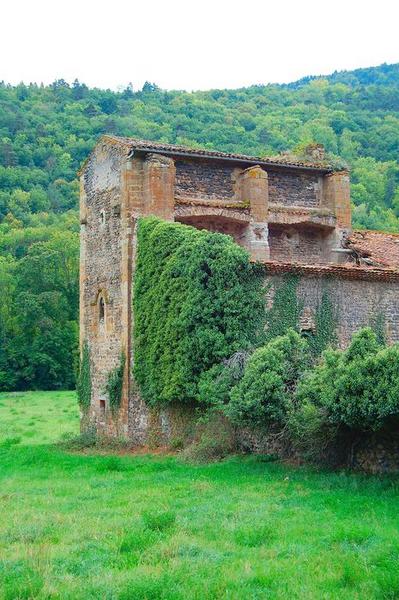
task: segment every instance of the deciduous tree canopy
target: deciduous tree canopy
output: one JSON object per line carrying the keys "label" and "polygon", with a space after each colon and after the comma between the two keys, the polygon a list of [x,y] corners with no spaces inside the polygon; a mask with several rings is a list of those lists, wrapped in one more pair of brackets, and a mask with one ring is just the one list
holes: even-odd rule
{"label": "deciduous tree canopy", "polygon": [[108,133],[263,156],[302,148],[307,142],[323,143],[329,155],[339,155],[351,165],[354,224],[358,227],[399,231],[399,167],[397,163],[399,148],[399,65],[383,65],[379,67],[334,74],[326,78],[307,78],[288,85],[258,85],[236,90],[212,90],[205,92],[164,91],[148,81],[138,92],[129,87],[120,92],[90,88],[76,80],[71,85],[61,79],[48,86],[32,84],[12,86],[0,82],[0,282],[2,297],[0,308],[0,388],[27,387],[53,387],[71,385],[72,348],[76,348],[77,296],[77,209],[78,187],[76,171],[101,134]]}

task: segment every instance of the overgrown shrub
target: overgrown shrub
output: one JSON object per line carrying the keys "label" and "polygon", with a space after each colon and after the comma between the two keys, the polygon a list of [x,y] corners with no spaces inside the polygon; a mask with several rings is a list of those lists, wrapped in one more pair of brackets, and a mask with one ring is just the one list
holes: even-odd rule
{"label": "overgrown shrub", "polygon": [[234,452],[237,448],[235,434],[232,424],[228,421],[224,415],[216,411],[210,411],[199,426],[199,433],[197,437],[183,452],[183,459],[190,463],[203,463],[221,460]]}
{"label": "overgrown shrub", "polygon": [[135,348],[134,374],[145,401],[151,406],[177,402],[192,402],[198,399],[198,384],[201,374],[239,350],[246,350],[254,345],[262,329],[264,313],[264,302],[262,286],[262,269],[250,263],[248,253],[228,236],[197,229],[177,223],[170,223],[153,218],[139,219],[138,234],[138,252],[134,282]]}
{"label": "overgrown shrub", "polygon": [[90,356],[90,352],[88,342],[84,341],[83,345],[77,382],[77,392],[79,405],[84,412],[90,408],[92,387],[91,377]]}
{"label": "overgrown shrub", "polygon": [[98,433],[95,426],[90,426],[78,435],[68,434],[64,435],[58,444],[62,448],[66,450],[78,451],[82,450],[91,449],[105,450],[108,452],[116,451],[117,452],[131,448],[132,443],[123,437],[112,437]]}
{"label": "overgrown shrub", "polygon": [[123,351],[120,356],[120,360],[119,365],[110,371],[108,377],[106,387],[106,391],[108,395],[110,407],[112,412],[116,412],[119,408],[121,403],[123,384],[124,370],[125,369],[126,357]]}
{"label": "overgrown shrub", "polygon": [[339,433],[339,428],[338,426],[328,422],[325,410],[321,409],[311,402],[306,400],[298,406],[294,404],[288,413],[287,420],[286,434],[292,447],[296,451],[306,460],[319,463],[322,462],[329,463],[336,460],[336,445]]}
{"label": "overgrown shrub", "polygon": [[242,380],[231,390],[229,404],[225,407],[225,412],[234,422],[260,426],[283,424],[293,399],[298,380],[306,367],[307,361],[307,343],[291,328],[285,335],[276,338],[263,347],[256,350],[247,362]]}
{"label": "overgrown shrub", "polygon": [[77,435],[69,433],[63,435],[59,443],[62,448],[69,450],[81,450],[95,447],[98,441],[97,434],[95,426],[91,426],[86,429]]}
{"label": "overgrown shrub", "polygon": [[303,401],[311,402],[325,413],[327,422],[334,425],[341,425],[357,431],[375,431],[381,428],[387,419],[399,414],[399,345],[389,347],[379,344],[376,334],[369,328],[365,328],[354,335],[350,346],[344,351],[325,351],[322,362],[302,380],[298,390],[298,398]]}
{"label": "overgrown shrub", "polygon": [[246,363],[250,355],[250,352],[236,352],[230,358],[223,361],[202,374],[199,380],[199,390],[198,399],[205,405],[221,409],[229,402],[231,389],[241,380],[244,373]]}

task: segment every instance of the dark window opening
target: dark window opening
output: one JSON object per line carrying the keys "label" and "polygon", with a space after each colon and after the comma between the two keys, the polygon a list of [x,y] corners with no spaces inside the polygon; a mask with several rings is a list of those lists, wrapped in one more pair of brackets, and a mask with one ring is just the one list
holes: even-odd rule
{"label": "dark window opening", "polygon": [[303,338],[308,339],[313,338],[315,335],[315,331],[312,329],[301,329],[300,334]]}
{"label": "dark window opening", "polygon": [[99,319],[100,323],[103,323],[105,318],[105,305],[103,297],[100,297],[99,304]]}
{"label": "dark window opening", "polygon": [[104,399],[100,399],[99,401],[100,411],[100,416],[103,418],[105,418],[105,414],[106,404]]}

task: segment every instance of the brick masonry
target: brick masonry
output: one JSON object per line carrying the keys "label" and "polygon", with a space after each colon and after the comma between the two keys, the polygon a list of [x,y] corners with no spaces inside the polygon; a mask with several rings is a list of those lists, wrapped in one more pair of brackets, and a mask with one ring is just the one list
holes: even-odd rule
{"label": "brick masonry", "polygon": [[[303,310],[307,312],[308,317],[314,316],[322,298],[323,291],[327,292],[334,308],[337,326],[337,334],[339,346],[343,348],[348,344],[353,333],[363,327],[371,325],[376,316],[381,313],[385,316],[386,337],[390,343],[399,342],[399,303],[397,299],[399,295],[399,281],[389,281],[353,279],[346,278],[344,274],[340,276],[315,276],[311,274],[298,275],[297,296],[303,304]],[[273,274],[265,277],[265,283],[268,290],[266,297],[267,308],[272,306],[275,289],[283,282],[284,275]]]}
{"label": "brick masonry", "polygon": [[196,198],[208,200],[230,200],[235,197],[236,183],[236,173],[234,168],[229,166],[216,166],[210,162],[204,161],[199,161],[178,160],[176,163],[176,196],[181,197]]}
{"label": "brick masonry", "polygon": [[269,226],[269,236],[270,260],[280,260],[286,262],[297,262],[314,264],[317,263],[327,263],[330,255],[327,240],[329,233],[322,229],[300,227],[302,228],[275,226]]}
{"label": "brick masonry", "polygon": [[295,206],[316,207],[320,205],[322,194],[322,178],[314,174],[302,173],[284,173],[273,171],[269,171],[269,201],[272,203],[281,204],[285,206]]}

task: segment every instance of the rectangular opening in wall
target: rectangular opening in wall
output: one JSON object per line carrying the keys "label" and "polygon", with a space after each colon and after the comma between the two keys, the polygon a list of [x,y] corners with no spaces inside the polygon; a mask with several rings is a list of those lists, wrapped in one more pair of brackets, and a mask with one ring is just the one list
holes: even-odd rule
{"label": "rectangular opening in wall", "polygon": [[100,399],[99,402],[100,412],[100,416],[101,420],[105,420],[105,417],[106,403],[104,399]]}

